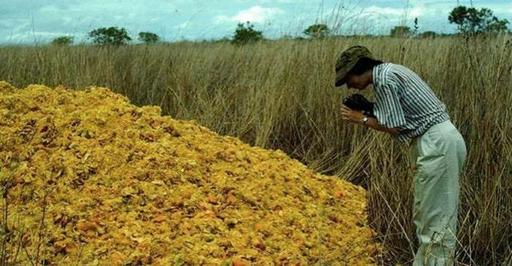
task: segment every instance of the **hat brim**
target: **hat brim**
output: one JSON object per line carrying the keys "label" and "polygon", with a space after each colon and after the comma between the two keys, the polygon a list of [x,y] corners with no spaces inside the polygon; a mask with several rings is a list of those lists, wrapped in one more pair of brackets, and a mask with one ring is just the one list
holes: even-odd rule
{"label": "hat brim", "polygon": [[343,79],[336,80],[335,85],[335,87],[340,87],[344,85],[345,83],[346,85],[346,81],[345,78],[341,78]]}
{"label": "hat brim", "polygon": [[343,86],[346,82],[346,77],[350,71],[356,64],[358,60],[355,60],[355,62],[351,62],[338,70],[336,72],[335,86],[338,87]]}

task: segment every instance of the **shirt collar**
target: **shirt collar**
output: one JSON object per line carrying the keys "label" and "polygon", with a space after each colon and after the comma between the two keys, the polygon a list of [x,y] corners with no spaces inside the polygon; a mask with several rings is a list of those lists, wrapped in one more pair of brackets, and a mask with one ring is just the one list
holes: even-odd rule
{"label": "shirt collar", "polygon": [[374,67],[373,70],[372,74],[373,84],[374,87],[381,86],[382,80],[380,80],[380,76],[385,63],[381,64],[380,64]]}
{"label": "shirt collar", "polygon": [[383,85],[385,81],[383,80],[382,79],[382,72],[384,69],[389,63],[383,63],[379,65],[374,66],[372,74],[373,74],[372,80],[373,78],[373,85],[374,87],[379,86],[379,87]]}

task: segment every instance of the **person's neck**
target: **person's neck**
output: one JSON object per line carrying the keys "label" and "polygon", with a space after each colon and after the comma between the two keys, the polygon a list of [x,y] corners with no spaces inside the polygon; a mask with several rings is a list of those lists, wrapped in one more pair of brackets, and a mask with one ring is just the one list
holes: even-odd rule
{"label": "person's neck", "polygon": [[368,85],[373,84],[373,68],[369,70],[363,74],[365,80],[366,79],[368,83]]}

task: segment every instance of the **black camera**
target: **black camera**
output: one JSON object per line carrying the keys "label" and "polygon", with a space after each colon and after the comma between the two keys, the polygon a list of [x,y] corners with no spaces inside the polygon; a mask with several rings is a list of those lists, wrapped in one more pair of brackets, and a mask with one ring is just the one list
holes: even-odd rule
{"label": "black camera", "polygon": [[343,104],[353,110],[362,111],[364,115],[368,116],[369,117],[375,117],[374,112],[373,114],[374,107],[374,103],[370,101],[367,100],[363,95],[359,94],[353,94],[343,98]]}

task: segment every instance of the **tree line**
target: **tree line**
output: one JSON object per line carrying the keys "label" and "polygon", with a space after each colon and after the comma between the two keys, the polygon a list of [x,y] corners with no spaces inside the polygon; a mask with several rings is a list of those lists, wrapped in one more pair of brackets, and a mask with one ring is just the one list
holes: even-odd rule
{"label": "tree line", "polygon": [[[477,9],[473,7],[458,6],[451,11],[448,17],[449,23],[457,25],[458,34],[473,36],[481,34],[511,32],[508,28],[509,21],[506,19],[500,19],[496,17],[490,9],[485,8]],[[116,46],[128,44],[132,39],[125,28],[113,27],[104,27],[89,31],[88,36],[94,44],[101,45],[111,45]],[[218,41],[229,41],[234,44],[239,45],[260,41],[265,39],[262,31],[256,30],[254,25],[249,21],[245,23],[238,23],[232,38],[225,38]],[[432,31],[427,31],[419,33],[418,19],[414,18],[414,28],[401,25],[393,27],[390,32],[390,36],[395,37],[409,37],[430,38],[442,35]],[[307,39],[319,39],[336,36],[326,24],[317,23],[309,26],[303,32]],[[138,32],[138,40],[145,44],[154,44],[160,42],[161,38],[157,34],[150,32]],[[52,40],[52,44],[57,45],[68,45],[72,44],[74,40],[73,36],[61,36]],[[298,37],[295,39],[306,39],[303,37]]]}

